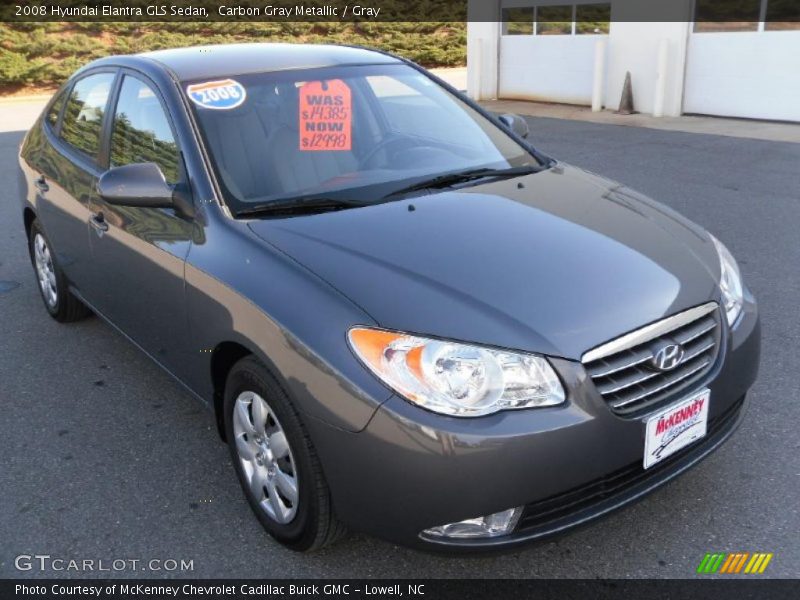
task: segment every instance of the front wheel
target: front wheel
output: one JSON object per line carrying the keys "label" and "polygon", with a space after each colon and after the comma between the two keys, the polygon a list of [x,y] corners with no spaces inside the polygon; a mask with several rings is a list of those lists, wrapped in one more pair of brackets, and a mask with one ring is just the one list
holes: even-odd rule
{"label": "front wheel", "polygon": [[297,413],[285,392],[267,369],[253,357],[246,357],[235,365],[228,376],[225,391],[225,421],[226,435],[237,474],[250,506],[267,532],[283,545],[298,551],[312,551],[335,541],[344,531],[334,514],[329,490],[314,448]]}

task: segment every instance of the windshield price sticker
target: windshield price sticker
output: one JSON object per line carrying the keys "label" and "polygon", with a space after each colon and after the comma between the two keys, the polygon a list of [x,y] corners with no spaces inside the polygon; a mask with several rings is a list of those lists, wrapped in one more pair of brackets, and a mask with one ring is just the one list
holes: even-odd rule
{"label": "windshield price sticker", "polygon": [[220,110],[229,110],[239,106],[246,100],[246,90],[241,84],[232,79],[221,80],[189,85],[186,90],[189,97],[195,104],[204,108]]}
{"label": "windshield price sticker", "polygon": [[304,151],[348,151],[352,150],[351,89],[341,80],[307,82],[300,88],[299,113],[299,150]]}

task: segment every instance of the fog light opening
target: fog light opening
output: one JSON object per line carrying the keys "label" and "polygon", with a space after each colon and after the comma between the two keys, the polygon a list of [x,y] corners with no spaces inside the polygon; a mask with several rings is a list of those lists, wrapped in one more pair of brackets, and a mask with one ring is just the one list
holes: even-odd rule
{"label": "fog light opening", "polygon": [[522,506],[488,515],[433,527],[422,532],[423,536],[439,538],[452,538],[461,539],[497,537],[511,533],[515,529],[522,512]]}

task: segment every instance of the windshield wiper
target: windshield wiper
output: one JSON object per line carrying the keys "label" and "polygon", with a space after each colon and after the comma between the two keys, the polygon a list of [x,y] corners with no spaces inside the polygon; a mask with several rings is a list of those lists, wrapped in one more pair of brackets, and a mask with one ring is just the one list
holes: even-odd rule
{"label": "windshield wiper", "polygon": [[237,216],[247,216],[269,214],[292,214],[336,210],[366,206],[368,203],[350,199],[325,196],[302,196],[290,198],[278,199],[268,202],[247,207],[237,212]]}
{"label": "windshield wiper", "polygon": [[525,166],[502,169],[488,168],[480,168],[441,175],[412,184],[393,191],[383,198],[394,197],[421,190],[443,188],[484,178],[510,178],[535,173],[541,171],[536,166]]}
{"label": "windshield wiper", "polygon": [[472,169],[464,171],[436,176],[393,191],[376,202],[367,202],[334,196],[312,195],[278,199],[267,202],[246,207],[237,212],[237,216],[249,216],[271,214],[294,214],[346,209],[365,206],[378,203],[419,190],[441,188],[484,178],[510,178],[538,172],[540,169],[534,166],[523,166],[503,169],[487,168]]}

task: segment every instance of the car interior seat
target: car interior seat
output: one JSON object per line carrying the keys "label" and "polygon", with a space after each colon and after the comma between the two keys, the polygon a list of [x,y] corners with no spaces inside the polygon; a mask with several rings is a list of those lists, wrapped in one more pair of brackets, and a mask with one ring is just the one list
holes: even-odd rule
{"label": "car interior seat", "polygon": [[300,147],[299,126],[299,91],[293,82],[276,85],[277,128],[270,135],[267,146],[274,176],[279,180],[282,188],[287,191],[299,190],[315,188],[326,181],[358,170],[358,161],[352,151],[302,151]]}
{"label": "car interior seat", "polygon": [[232,194],[244,200],[267,196],[280,191],[269,174],[266,141],[270,134],[266,125],[269,121],[261,118],[257,109],[258,99],[249,96],[241,106],[231,110],[218,111],[204,123],[209,143],[215,147],[215,155],[217,166],[224,184]]}

